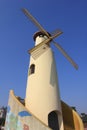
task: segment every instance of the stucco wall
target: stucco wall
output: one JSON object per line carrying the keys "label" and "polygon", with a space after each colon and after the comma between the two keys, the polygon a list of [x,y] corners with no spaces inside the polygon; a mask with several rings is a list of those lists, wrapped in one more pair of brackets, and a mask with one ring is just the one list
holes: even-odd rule
{"label": "stucco wall", "polygon": [[16,96],[14,95],[13,91],[10,91],[9,98],[8,106],[8,110],[6,118],[5,126],[5,130],[51,130],[50,128],[45,125],[39,120],[35,117],[28,111],[27,110],[24,106],[24,105],[20,103]]}
{"label": "stucco wall", "polygon": [[61,103],[62,107],[63,120],[64,124],[64,130],[84,130],[83,124],[81,119],[77,112],[76,112],[73,110],[66,104],[62,101]]}

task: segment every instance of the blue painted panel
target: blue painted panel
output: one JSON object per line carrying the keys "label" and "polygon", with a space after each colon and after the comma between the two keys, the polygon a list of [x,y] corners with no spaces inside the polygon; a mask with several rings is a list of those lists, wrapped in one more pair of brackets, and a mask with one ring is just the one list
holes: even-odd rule
{"label": "blue painted panel", "polygon": [[31,114],[26,111],[22,111],[17,114],[22,117],[27,116],[33,116]]}

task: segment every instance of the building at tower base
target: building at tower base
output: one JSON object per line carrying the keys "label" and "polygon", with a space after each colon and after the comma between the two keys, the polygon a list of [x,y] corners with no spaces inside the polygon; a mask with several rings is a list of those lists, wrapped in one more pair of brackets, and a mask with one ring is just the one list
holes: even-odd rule
{"label": "building at tower base", "polygon": [[[8,108],[6,119],[5,126],[5,130],[59,130],[55,128],[57,127],[54,128],[56,129],[52,129],[43,122],[33,115],[34,114],[30,112],[25,106],[25,101],[19,97],[15,96],[13,90],[11,90],[9,95]],[[78,114],[73,110],[68,105],[62,101],[61,102],[62,110],[63,122],[64,126],[64,130],[84,130],[82,121]]]}

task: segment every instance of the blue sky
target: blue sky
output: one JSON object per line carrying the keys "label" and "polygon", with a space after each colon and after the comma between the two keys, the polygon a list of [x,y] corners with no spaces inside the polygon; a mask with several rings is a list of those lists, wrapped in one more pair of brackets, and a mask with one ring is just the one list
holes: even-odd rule
{"label": "blue sky", "polygon": [[0,106],[6,106],[8,102],[9,90],[13,89],[16,95],[20,96],[23,98],[25,97],[26,87],[27,78],[27,74],[29,62],[29,54],[26,52],[35,45],[32,37],[33,35],[37,30],[37,29],[26,17],[23,13],[22,14],[21,8],[27,8],[31,13],[40,23],[47,31],[51,32],[58,28],[62,30],[64,32],[62,35],[55,39],[55,41],[61,44],[62,46],[68,53],[76,62],[79,66],[79,70],[75,70],[72,66],[58,50],[52,45],[52,48],[55,54],[56,66],[57,66],[58,78],[60,90],[61,99],[67,103],[71,106],[75,106],[76,107],[78,112],[83,112],[87,113],[87,105],[86,101],[87,97],[87,0],[43,0],[45,1],[37,0],[0,0]]}

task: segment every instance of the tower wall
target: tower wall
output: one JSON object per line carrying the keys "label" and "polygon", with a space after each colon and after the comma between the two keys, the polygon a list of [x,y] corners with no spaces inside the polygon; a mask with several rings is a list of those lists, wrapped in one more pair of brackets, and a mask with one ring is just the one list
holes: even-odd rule
{"label": "tower wall", "polygon": [[[56,66],[55,62],[54,55],[49,45],[47,45],[47,48],[40,45],[39,47],[43,47],[39,49],[37,47],[33,52],[36,56],[36,57],[38,58],[34,59],[32,53],[30,57],[30,62],[29,66],[28,75],[27,85],[26,92],[25,105],[28,110],[29,110],[44,123],[48,126],[52,124],[49,124],[49,122],[53,119],[51,119],[47,116],[51,114],[51,112],[52,112],[54,116],[56,112],[57,117],[57,119],[55,115],[54,117],[56,122],[58,122],[58,127],[57,129],[62,130],[63,130],[63,122],[62,117],[61,106],[59,90],[57,75]],[[40,33],[37,33],[35,39],[35,46],[41,43],[48,38],[46,36],[39,32]],[[45,53],[41,53],[41,51],[45,50],[45,49],[47,50],[43,52]],[[37,56],[37,52],[38,54],[40,50],[40,54]],[[55,125],[51,127],[54,129]],[[37,35],[38,34],[39,34],[39,36]],[[58,121],[57,120],[58,117]]]}
{"label": "tower wall", "polygon": [[47,51],[36,60],[33,59],[31,55],[30,60],[30,62],[29,69],[32,64],[36,65],[35,66],[35,72],[32,74],[29,73],[28,77],[26,93],[26,100],[25,98],[26,107],[36,115],[41,119],[47,124],[48,124],[48,114],[52,111],[57,111],[61,113],[60,99],[58,86],[57,75],[56,71],[55,62],[52,50],[49,48]]}

